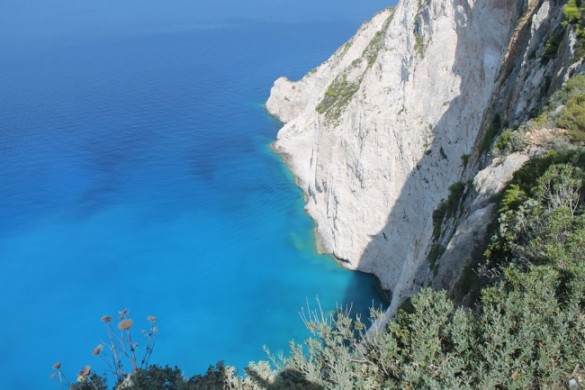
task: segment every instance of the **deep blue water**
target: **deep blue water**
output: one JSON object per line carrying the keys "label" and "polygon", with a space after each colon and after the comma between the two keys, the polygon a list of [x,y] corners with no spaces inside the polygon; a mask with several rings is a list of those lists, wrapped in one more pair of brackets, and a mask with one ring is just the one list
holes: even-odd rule
{"label": "deep blue water", "polygon": [[[273,80],[283,74],[296,79],[321,62],[354,33],[360,21],[382,5],[328,0],[318,4],[308,22],[302,16],[310,2],[297,2],[300,9],[284,18],[273,5],[258,0],[256,13],[242,6],[224,14],[229,2],[219,2],[206,13],[177,2],[176,10],[163,1],[150,1],[139,16],[129,10],[107,13],[114,3],[67,2],[29,2],[0,0],[0,387],[19,389],[59,388],[49,380],[52,364],[59,360],[71,378],[86,363],[101,373],[105,368],[90,352],[107,335],[99,318],[128,306],[140,342],[139,330],[147,326],[145,316],[156,314],[160,331],[152,363],[179,365],[188,376],[200,372],[220,359],[243,368],[251,360],[265,359],[262,346],[286,351],[289,339],[303,340],[307,335],[298,312],[318,296],[326,312],[353,302],[354,311],[363,312],[373,303],[379,305],[373,277],[341,270],[330,257],[315,254],[311,220],[303,213],[303,198],[283,164],[269,149],[280,125],[267,115],[263,107]],[[338,6],[337,13],[329,13],[327,6]]]}

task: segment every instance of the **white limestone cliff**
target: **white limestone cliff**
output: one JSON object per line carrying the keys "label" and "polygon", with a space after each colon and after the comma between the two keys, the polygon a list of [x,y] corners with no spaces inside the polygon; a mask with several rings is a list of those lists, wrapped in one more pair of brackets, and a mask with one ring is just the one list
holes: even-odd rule
{"label": "white limestone cliff", "polygon": [[[463,179],[468,155],[477,154],[477,144],[495,96],[502,91],[501,73],[508,59],[519,18],[538,1],[481,0],[402,0],[396,8],[384,10],[363,26],[352,40],[342,47],[326,62],[297,82],[282,78],[276,81],[267,104],[267,110],[287,124],[279,132],[274,149],[283,155],[306,196],[306,210],[315,221],[320,249],[337,257],[345,267],[375,274],[384,288],[393,291],[393,307],[411,293],[415,279],[426,259],[433,242],[433,212],[448,195],[450,185]],[[474,212],[470,224],[479,225],[493,207],[485,204],[486,210]],[[476,232],[477,227],[463,225],[462,231]],[[489,190],[490,183],[482,185]]]}

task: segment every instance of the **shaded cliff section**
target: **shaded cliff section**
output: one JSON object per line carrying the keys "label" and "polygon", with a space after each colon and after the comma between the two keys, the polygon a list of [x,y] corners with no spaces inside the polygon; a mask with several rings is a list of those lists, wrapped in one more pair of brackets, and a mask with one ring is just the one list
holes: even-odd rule
{"label": "shaded cliff section", "polygon": [[428,268],[420,270],[414,286],[429,285],[436,289],[447,289],[452,298],[463,304],[471,304],[476,297],[473,284],[478,282],[477,275],[472,271],[483,258],[483,253],[489,240],[489,226],[494,220],[497,209],[498,196],[516,172],[526,161],[546,151],[538,145],[529,144],[522,150],[506,155],[499,154],[494,145],[503,130],[520,126],[536,116],[552,95],[561,88],[564,82],[582,70],[583,60],[575,57],[575,32],[564,23],[563,7],[565,2],[561,0],[539,0],[527,2],[513,32],[497,77],[495,89],[482,118],[481,129],[471,153],[468,157],[468,165],[462,173],[460,182],[465,184],[465,192],[457,204],[456,212],[440,224],[440,235],[431,246],[431,254],[438,258],[428,258]]}

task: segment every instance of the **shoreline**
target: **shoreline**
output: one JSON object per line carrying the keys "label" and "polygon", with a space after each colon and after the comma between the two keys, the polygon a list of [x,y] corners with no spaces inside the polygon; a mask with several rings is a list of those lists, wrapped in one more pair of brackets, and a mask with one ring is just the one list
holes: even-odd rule
{"label": "shoreline", "polygon": [[[352,269],[345,267],[346,261],[337,257],[332,253],[325,251],[323,246],[321,243],[322,239],[317,229],[317,224],[314,218],[307,212],[306,207],[303,208],[304,213],[310,218],[314,225],[313,230],[313,236],[315,240],[315,246],[314,248],[317,254],[325,254],[330,256],[338,266],[348,271],[353,272],[361,273],[373,276],[376,280],[374,292],[386,306],[384,309],[385,310],[390,306],[392,299],[392,291],[384,289],[381,281],[379,277],[373,273],[364,272],[358,269]],[[300,179],[295,175],[291,165],[291,157],[289,153],[277,150],[275,146],[276,140],[275,140],[269,144],[270,149],[284,164],[286,168],[291,175],[296,185],[302,192],[304,205],[306,206],[308,200],[308,196],[301,186],[299,181]],[[279,122],[282,126],[286,125],[276,116],[271,114],[264,104],[264,107],[267,114]]]}

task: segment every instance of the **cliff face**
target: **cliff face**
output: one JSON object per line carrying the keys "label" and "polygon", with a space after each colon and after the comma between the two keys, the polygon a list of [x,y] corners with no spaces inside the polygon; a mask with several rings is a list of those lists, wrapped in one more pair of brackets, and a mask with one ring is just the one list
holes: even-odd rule
{"label": "cliff face", "polygon": [[[482,166],[490,163],[479,146],[496,115],[511,121],[521,121],[568,72],[568,62],[561,59],[570,53],[569,36],[560,49],[559,59],[545,63],[540,60],[545,41],[553,35],[561,17],[561,1],[493,0],[402,0],[396,8],[382,11],[362,27],[355,36],[326,62],[297,82],[282,78],[276,81],[267,104],[267,109],[285,123],[274,146],[286,159],[306,197],[306,210],[316,222],[316,232],[321,251],[334,254],[346,267],[376,274],[385,289],[393,291],[393,308],[422,283],[447,288],[460,274],[463,266],[454,260],[472,256],[473,240],[483,236],[493,208],[491,202],[500,182],[504,183],[527,157],[520,155],[492,167],[495,171],[467,186],[454,196],[469,195],[464,211],[450,224],[442,223],[439,235],[433,225],[433,214],[454,183],[471,181]],[[434,256],[435,268],[432,272],[426,257],[439,243],[442,250]]]}

